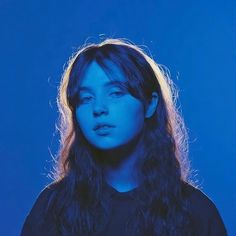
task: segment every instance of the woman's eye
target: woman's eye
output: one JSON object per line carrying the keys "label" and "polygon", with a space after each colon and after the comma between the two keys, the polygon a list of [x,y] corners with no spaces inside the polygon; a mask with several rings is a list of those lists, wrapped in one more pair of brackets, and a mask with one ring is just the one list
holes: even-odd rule
{"label": "woman's eye", "polygon": [[91,96],[87,97],[80,98],[80,103],[85,103],[89,102],[92,98]]}
{"label": "woman's eye", "polygon": [[111,92],[110,95],[112,95],[114,97],[118,97],[123,95],[124,93],[120,91],[113,91],[115,92]]}

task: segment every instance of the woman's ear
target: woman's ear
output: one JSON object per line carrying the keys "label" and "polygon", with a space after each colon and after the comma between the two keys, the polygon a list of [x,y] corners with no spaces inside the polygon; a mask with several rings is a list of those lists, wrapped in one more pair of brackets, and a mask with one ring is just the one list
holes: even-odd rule
{"label": "woman's ear", "polygon": [[145,114],[145,118],[150,118],[154,113],[157,107],[158,103],[158,96],[157,92],[153,92],[152,95],[152,97],[147,106]]}

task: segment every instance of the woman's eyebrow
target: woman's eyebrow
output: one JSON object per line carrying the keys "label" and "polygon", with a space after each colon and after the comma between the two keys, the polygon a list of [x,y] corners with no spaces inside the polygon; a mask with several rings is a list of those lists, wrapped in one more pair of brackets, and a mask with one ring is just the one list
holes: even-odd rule
{"label": "woman's eyebrow", "polygon": [[[118,86],[126,87],[127,85],[127,81],[123,82],[124,81],[113,80],[115,81],[110,81],[105,83],[104,86],[105,87],[109,87],[117,85]],[[79,86],[78,91],[79,89],[79,93],[81,91],[91,91],[93,90],[92,87],[86,86]]]}

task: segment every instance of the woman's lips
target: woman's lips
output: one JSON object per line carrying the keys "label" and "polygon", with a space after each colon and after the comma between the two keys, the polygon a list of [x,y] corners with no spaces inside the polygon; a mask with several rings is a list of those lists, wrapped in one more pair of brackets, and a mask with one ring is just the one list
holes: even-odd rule
{"label": "woman's lips", "polygon": [[94,130],[100,129],[101,128],[114,127],[113,125],[106,123],[98,123],[94,128]]}
{"label": "woman's lips", "polygon": [[111,126],[105,125],[103,126],[98,127],[100,128],[95,129],[95,132],[99,135],[104,135],[109,134],[114,127],[115,126]]}

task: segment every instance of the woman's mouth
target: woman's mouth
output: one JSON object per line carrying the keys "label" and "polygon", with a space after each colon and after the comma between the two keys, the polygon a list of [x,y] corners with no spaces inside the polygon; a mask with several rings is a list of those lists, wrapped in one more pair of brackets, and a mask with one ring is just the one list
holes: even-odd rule
{"label": "woman's mouth", "polygon": [[99,135],[105,135],[109,134],[114,127],[115,126],[103,125],[101,126],[99,126],[99,127],[95,129],[95,132]]}

